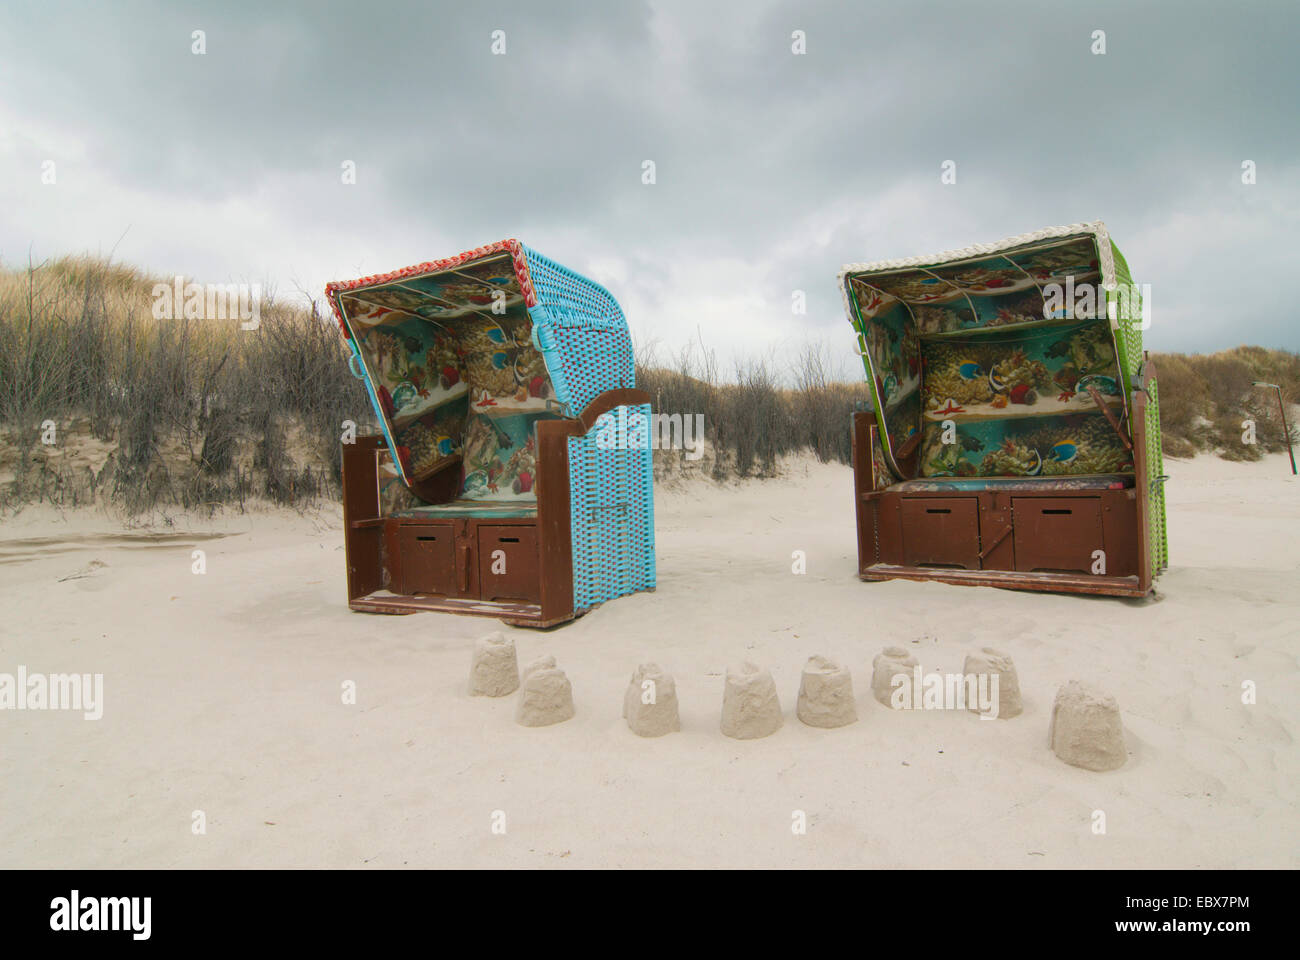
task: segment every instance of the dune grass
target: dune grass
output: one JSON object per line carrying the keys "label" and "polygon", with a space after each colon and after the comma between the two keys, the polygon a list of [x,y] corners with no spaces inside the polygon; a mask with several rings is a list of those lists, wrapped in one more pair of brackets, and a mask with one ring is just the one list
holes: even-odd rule
{"label": "dune grass", "polygon": [[[84,258],[70,258],[0,273],[0,428],[8,441],[0,450],[0,465],[9,482],[0,486],[0,504],[13,505],[38,499],[71,504],[106,498],[135,513],[163,504],[192,507],[242,503],[253,497],[290,505],[338,494],[341,422],[352,418],[363,430],[375,424],[362,387],[347,373],[345,348],[334,325],[320,311],[265,298],[260,305],[260,327],[241,331],[238,320],[154,319],[151,308],[154,280],[129,268]],[[81,436],[112,446],[105,463],[88,466],[62,455]],[[53,421],[56,443],[44,444],[42,425]]]}
{"label": "dune grass", "polygon": [[[257,330],[241,330],[238,320],[154,319],[152,290],[159,280],[126,266],[92,258],[71,257],[0,271],[0,509],[45,501],[69,505],[108,501],[133,514],[162,507],[215,510],[259,499],[295,507],[340,496],[340,437],[349,419],[362,434],[378,428],[363,388],[348,372],[345,346],[323,300],[307,306],[264,296]],[[668,355],[654,344],[638,346],[637,384],[651,393],[655,411],[704,416],[707,456],[696,462],[680,451],[656,452],[658,476],[702,471],[716,479],[772,476],[784,456],[807,455],[824,462],[850,462],[849,413],[869,398],[847,335],[843,349],[810,344],[787,355],[748,359],[723,373],[712,350],[698,343]],[[1233,459],[1253,459],[1284,444],[1274,393],[1250,386],[1253,379],[1280,383],[1289,404],[1300,398],[1300,354],[1240,346],[1208,356],[1156,355],[1167,454],[1178,457],[1209,450]],[[1254,420],[1258,444],[1241,443],[1244,419]],[[56,442],[43,443],[53,422]]]}
{"label": "dune grass", "polygon": [[[1251,346],[1241,346],[1207,355],[1153,354],[1158,377],[1164,451],[1171,456],[1185,457],[1209,450],[1229,460],[1257,460],[1265,453],[1285,450],[1286,444],[1276,391],[1253,386],[1252,381],[1264,381],[1279,385],[1288,410],[1300,400],[1300,354]],[[1300,441],[1300,429],[1288,411],[1290,442]],[[1253,422],[1254,444],[1243,442],[1247,421]]]}

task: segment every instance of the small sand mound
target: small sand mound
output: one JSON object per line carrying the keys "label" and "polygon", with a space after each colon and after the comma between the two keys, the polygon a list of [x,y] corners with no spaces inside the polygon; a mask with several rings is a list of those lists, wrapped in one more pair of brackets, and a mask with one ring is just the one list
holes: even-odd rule
{"label": "small sand mound", "polygon": [[575,714],[571,685],[566,675],[556,667],[554,656],[547,656],[531,663],[524,669],[522,689],[517,706],[516,720],[520,725],[534,727],[556,724],[572,718]]}
{"label": "small sand mound", "polygon": [[802,673],[795,715],[805,724],[816,727],[833,728],[847,725],[857,721],[856,708],[851,676],[848,669],[822,656],[814,655],[808,660]]}
{"label": "small sand mound", "polygon": [[910,684],[914,668],[919,664],[913,655],[903,647],[891,646],[885,648],[873,661],[872,693],[876,700],[882,704],[892,708],[891,697],[894,690],[893,679],[898,674],[907,675]]}
{"label": "small sand mound", "polygon": [[1054,703],[1048,741],[1058,758],[1069,764],[1095,771],[1115,770],[1126,762],[1127,754],[1119,708],[1114,698],[1076,681],[1070,681],[1059,690]]}
{"label": "small sand mound", "polygon": [[737,739],[754,739],[768,736],[781,727],[783,719],[775,684],[769,671],[747,662],[727,669],[721,723],[721,729],[724,735]]}
{"label": "small sand mound", "polygon": [[623,713],[632,732],[643,737],[656,737],[680,730],[679,712],[674,680],[655,663],[643,663],[633,674],[625,695]]}
{"label": "small sand mound", "polygon": [[469,689],[470,695],[496,697],[508,695],[518,689],[520,681],[515,647],[513,641],[498,632],[476,640],[470,675]]}
{"label": "small sand mound", "polygon": [[[992,693],[992,677],[996,674],[998,695],[995,705],[985,715],[1006,719],[1021,715],[1023,707],[1017,672],[1010,656],[991,647],[984,647],[978,653],[967,655],[963,670],[964,675],[989,676],[987,690]],[[971,702],[967,707],[973,712],[981,712],[979,703]],[[977,685],[978,690],[986,688]]]}

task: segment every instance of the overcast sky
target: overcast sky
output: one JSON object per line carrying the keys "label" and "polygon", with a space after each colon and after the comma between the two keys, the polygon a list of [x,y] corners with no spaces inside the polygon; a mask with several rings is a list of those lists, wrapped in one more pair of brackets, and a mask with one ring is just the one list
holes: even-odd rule
{"label": "overcast sky", "polygon": [[[700,335],[724,362],[820,340],[854,358],[835,278],[842,263],[926,254],[1078,220],[1104,219],[1139,281],[1151,284],[1150,349],[1205,352],[1242,343],[1300,349],[1300,321],[1281,281],[1300,277],[1300,2],[1254,3],[820,2],[353,3],[5,3],[0,8],[0,261],[9,266],[70,253],[106,253],[160,275],[275,284],[281,293],[408,265],[511,236],[607,285],[623,305],[639,341],[675,348]],[[807,315],[791,312],[793,290],[807,291]],[[655,161],[656,184],[642,184],[643,161]],[[1242,184],[1242,162],[1254,162],[1257,183]],[[343,162],[356,162],[356,184],[342,183]],[[1105,30],[1105,55],[1093,54],[1093,31]],[[940,182],[946,160],[956,163],[956,184]],[[505,31],[505,55],[492,53],[494,30]],[[193,53],[193,31],[205,31],[206,54]],[[804,31],[807,53],[792,53],[793,32]],[[41,183],[53,160],[56,183]]]}

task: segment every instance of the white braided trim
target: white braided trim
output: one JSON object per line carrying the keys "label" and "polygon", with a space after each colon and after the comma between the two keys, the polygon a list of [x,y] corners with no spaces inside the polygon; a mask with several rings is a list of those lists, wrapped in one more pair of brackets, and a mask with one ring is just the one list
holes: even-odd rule
{"label": "white braided trim", "polygon": [[1114,262],[1108,233],[1104,223],[1099,221],[1043,228],[995,243],[978,244],[929,256],[893,259],[844,265],[837,277],[847,316],[852,320],[853,314],[845,279],[847,274],[884,271],[910,267],[935,266],[950,262],[997,254],[1013,248],[1036,242],[1076,235],[1091,235],[1095,237],[1103,286],[1109,289],[1116,283]]}

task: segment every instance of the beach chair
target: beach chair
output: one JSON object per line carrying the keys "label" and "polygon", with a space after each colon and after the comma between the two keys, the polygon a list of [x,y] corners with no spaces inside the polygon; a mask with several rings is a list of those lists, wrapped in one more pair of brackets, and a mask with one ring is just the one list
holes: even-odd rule
{"label": "beach chair", "polygon": [[1156,373],[1142,346],[1143,308],[1126,263],[1101,222],[1058,227],[937,255],[844,266],[838,280],[870,383],[872,409],[855,412],[851,421],[860,578],[865,580],[906,579],[1122,596],[1145,596],[1167,562],[1164,491]]}
{"label": "beach chair", "polygon": [[655,586],[655,566],[651,451],[646,443],[620,442],[608,424],[649,417],[649,394],[636,389],[633,350],[626,321],[616,301],[604,288],[511,239],[451,257],[327,287],[327,296],[352,353],[351,371],[364,382],[382,431],[343,445],[343,489],[348,601],[353,610],[396,614],[427,610],[496,617],[514,625],[544,627],[570,620],[602,602]]}

